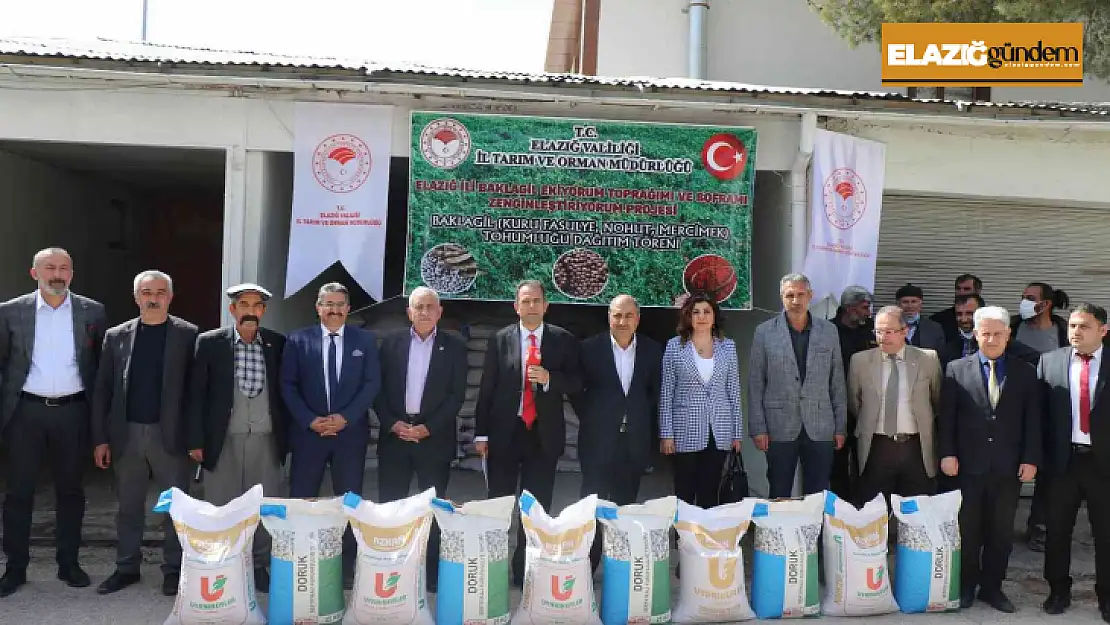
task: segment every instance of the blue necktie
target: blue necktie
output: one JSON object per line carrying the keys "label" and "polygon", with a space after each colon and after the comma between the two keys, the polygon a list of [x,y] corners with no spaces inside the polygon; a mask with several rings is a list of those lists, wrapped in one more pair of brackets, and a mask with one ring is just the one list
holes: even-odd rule
{"label": "blue necktie", "polygon": [[328,373],[329,391],[328,398],[329,412],[334,410],[332,402],[332,398],[337,395],[339,387],[339,380],[337,364],[337,348],[336,343],[337,333],[329,333],[330,342],[328,350]]}

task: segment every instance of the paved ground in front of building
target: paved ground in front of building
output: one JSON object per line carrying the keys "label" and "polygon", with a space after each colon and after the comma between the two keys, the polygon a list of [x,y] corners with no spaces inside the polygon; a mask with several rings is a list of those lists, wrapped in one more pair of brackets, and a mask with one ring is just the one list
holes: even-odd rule
{"label": "paved ground in front of building", "polygon": [[[114,500],[109,481],[99,476],[92,480],[88,492],[90,501],[85,533],[87,546],[82,553],[82,564],[93,579],[93,587],[78,590],[69,588],[56,579],[50,535],[53,527],[51,498],[47,493],[37,506],[31,582],[17,594],[0,601],[0,625],[38,624],[47,625],[82,624],[135,625],[163,623],[172,605],[172,599],[160,595],[160,553],[153,547],[144,548],[143,583],[111,596],[102,597],[95,594],[95,586],[114,570]],[[1073,552],[1073,570],[1076,575],[1073,608],[1063,617],[1047,617],[1038,608],[1047,593],[1047,587],[1040,578],[1043,557],[1016,541],[1005,591],[1020,609],[1016,615],[1004,615],[978,605],[970,610],[948,615],[891,615],[867,618],[873,624],[943,622],[963,623],[1100,623],[1093,592],[1094,559],[1091,536],[1082,512]],[[459,471],[453,474],[448,496],[458,502],[481,498],[484,491],[481,474]],[[559,509],[576,499],[580,482],[578,474],[561,474],[557,483],[555,509]],[[643,499],[669,493],[669,475],[657,473],[646,477],[642,489]],[[371,471],[367,476],[365,495],[372,499],[376,493],[376,475]],[[1015,532],[1024,525],[1029,500],[1024,500],[1015,525]],[[153,542],[155,525],[151,523],[148,539]],[[847,620],[825,617],[829,621]],[[259,600],[265,605],[265,594]]]}

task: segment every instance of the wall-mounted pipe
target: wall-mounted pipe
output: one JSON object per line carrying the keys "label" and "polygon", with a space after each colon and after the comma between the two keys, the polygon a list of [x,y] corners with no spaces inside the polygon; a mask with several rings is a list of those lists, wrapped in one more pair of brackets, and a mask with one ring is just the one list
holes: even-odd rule
{"label": "wall-mounted pipe", "polygon": [[791,271],[801,272],[803,268],[808,244],[807,222],[808,216],[808,193],[807,172],[812,157],[817,126],[817,115],[813,113],[804,113],[801,118],[801,127],[799,147],[791,172]]}
{"label": "wall-mounted pipe", "polygon": [[707,76],[707,48],[708,14],[710,7],[709,0],[690,0],[687,10],[689,23],[688,74],[688,78],[705,80]]}

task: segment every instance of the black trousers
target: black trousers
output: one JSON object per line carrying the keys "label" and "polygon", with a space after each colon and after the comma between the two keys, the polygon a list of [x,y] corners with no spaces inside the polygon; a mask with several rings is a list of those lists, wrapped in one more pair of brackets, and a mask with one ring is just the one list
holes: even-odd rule
{"label": "black trousers", "polygon": [[[840,498],[854,504],[859,504],[861,499],[859,490],[861,486],[860,481],[861,477],[858,468],[858,449],[856,436],[850,435],[846,437],[844,446],[839,450],[834,451],[832,472],[830,478],[830,490]],[[849,431],[853,431],[855,426],[849,423]]]}
{"label": "black trousers", "polygon": [[89,406],[84,399],[60,406],[48,406],[38,401],[21,398],[3,435],[7,442],[8,463],[7,472],[7,491],[3,509],[3,544],[8,570],[25,570],[29,563],[29,548],[35,487],[44,458],[48,461],[54,482],[57,502],[56,517],[56,560],[60,567],[77,564],[86,502],[82,481],[82,474],[91,457],[91,449],[88,444]]}
{"label": "black trousers", "polygon": [[1095,588],[1100,606],[1110,605],[1110,491],[1107,476],[1098,471],[1095,455],[1088,450],[1084,453],[1072,453],[1067,470],[1062,474],[1053,476],[1047,515],[1047,536],[1045,556],[1045,578],[1054,593],[1069,594],[1072,582],[1070,572],[1072,537],[1080,505],[1085,501],[1087,505],[1087,514],[1095,544],[1096,581]]}
{"label": "black trousers", "polygon": [[915,435],[900,443],[887,436],[873,435],[867,461],[862,477],[860,489],[861,503],[866,503],[881,493],[889,500],[890,494],[897,494],[904,497],[933,494],[934,490],[933,480],[926,472],[922,454],[920,437]]}
{"label": "black trousers", "polygon": [[[643,468],[632,462],[626,433],[620,433],[615,446],[607,456],[592,463],[583,463],[582,483],[580,493],[583,498],[592,494],[619,506],[635,503],[637,499]],[[597,534],[591,549],[590,557],[594,570],[599,566],[602,552],[602,536]],[[602,531],[600,523],[597,528],[598,532]]]}
{"label": "black trousers", "polygon": [[728,452],[717,449],[715,439],[710,432],[706,448],[699,451],[678,453],[674,454],[674,487],[677,498],[688,504],[711,509],[719,504],[719,488]]}
{"label": "black trousers", "polygon": [[[528,490],[547,511],[551,512],[555,477],[558,459],[547,457],[543,451],[537,428],[528,430],[520,419],[516,418],[512,433],[512,444],[499,453],[491,452],[487,460],[489,498],[513,495],[519,497],[521,490]],[[521,583],[524,577],[525,559],[527,544],[522,525],[518,525],[517,543],[512,559],[514,582]]]}
{"label": "black trousers", "polygon": [[1051,476],[1046,474],[1042,475],[1038,473],[1034,485],[1034,493],[1031,504],[1030,514],[1027,525],[1029,529],[1038,528],[1045,529],[1047,525],[1048,507],[1051,498],[1050,494],[1051,490]]}
{"label": "black trousers", "polygon": [[[381,502],[391,502],[400,500],[409,496],[412,479],[415,476],[419,493],[434,487],[437,497],[445,499],[450,475],[450,460],[443,461],[442,456],[428,459],[426,451],[420,448],[421,443],[391,441],[389,445],[379,447],[378,494]],[[440,540],[440,532],[438,524],[433,523],[429,536],[426,563],[426,572],[429,583],[435,584],[438,579],[438,571]]]}
{"label": "black trousers", "polygon": [[960,475],[960,482],[963,501],[959,516],[962,545],[962,589],[969,593],[978,587],[982,593],[988,595],[1000,592],[1006,574],[1014,536],[1014,519],[1022,485],[1016,475]]}
{"label": "black trousers", "polygon": [[795,441],[772,441],[766,453],[768,482],[771,498],[784,498],[791,497],[796,469],[800,458],[802,464],[803,490],[805,495],[819,493],[829,488],[830,476],[833,464],[835,445],[832,441],[812,441],[803,429]]}

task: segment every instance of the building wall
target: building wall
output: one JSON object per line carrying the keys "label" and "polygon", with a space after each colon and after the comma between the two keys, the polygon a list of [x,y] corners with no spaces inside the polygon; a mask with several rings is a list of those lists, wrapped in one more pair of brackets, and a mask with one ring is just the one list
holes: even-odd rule
{"label": "building wall", "polygon": [[[769,86],[905,92],[896,88],[884,88],[881,84],[881,53],[878,44],[867,44],[853,49],[805,5],[807,0],[713,0],[709,14],[707,41],[708,48],[707,79]],[[688,40],[687,0],[604,0],[602,7],[599,41],[598,75],[672,77],[686,76]],[[1083,88],[993,88],[993,101],[1023,101],[1110,102],[1110,83],[1088,77]]]}

